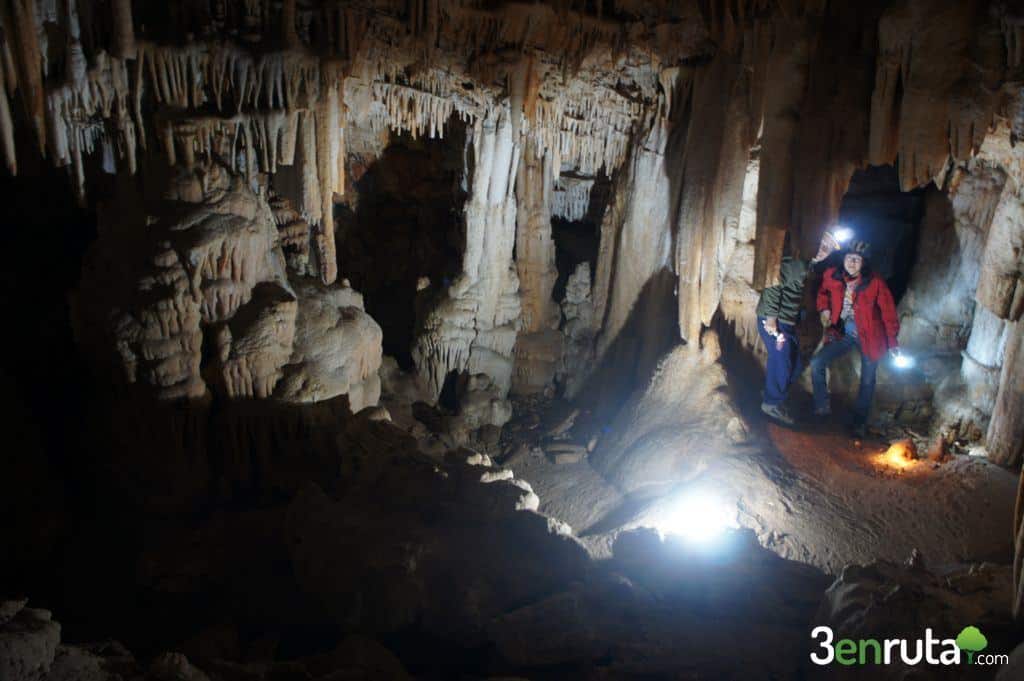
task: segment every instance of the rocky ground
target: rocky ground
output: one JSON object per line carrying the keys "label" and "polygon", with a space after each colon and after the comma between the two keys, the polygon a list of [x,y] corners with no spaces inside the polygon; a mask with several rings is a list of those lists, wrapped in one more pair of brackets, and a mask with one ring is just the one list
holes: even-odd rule
{"label": "rocky ground", "polygon": [[[588,447],[599,452],[601,440],[633,443],[660,452],[659,461],[683,458],[687,450],[678,440],[693,415],[691,400],[692,383],[681,373],[653,383],[645,395],[629,404],[641,406],[610,424],[597,422],[575,405],[533,399],[517,402],[517,415],[504,432],[505,465],[531,483],[541,500],[540,510],[566,521],[599,556],[621,529],[657,523],[658,514],[677,489],[695,485],[712,490],[734,505],[737,524],[754,530],[762,544],[786,558],[811,564],[833,575],[849,564],[865,564],[879,558],[901,562],[916,549],[937,566],[986,561],[1012,563],[1012,516],[1017,485],[1016,475],[980,457],[933,448],[934,440],[911,428],[891,426],[861,441],[849,438],[838,420],[789,429],[744,412],[719,421],[725,429],[734,428],[739,454],[706,457],[684,475],[625,490],[609,482],[590,462]],[[657,462],[653,471],[632,470],[632,478],[657,476]],[[581,455],[570,458],[561,453],[575,444]],[[663,370],[684,369],[670,357]],[[645,461],[632,459],[630,465],[642,468]]]}
{"label": "rocky ground", "polygon": [[[839,637],[919,637],[926,626],[949,638],[969,623],[984,630],[992,652],[1009,653],[1020,639],[1010,620],[1012,474],[979,458],[954,454],[917,459],[904,457],[903,446],[924,448],[926,437],[891,448],[896,430],[854,443],[834,424],[794,431],[765,423],[738,406],[712,344],[702,354],[679,348],[663,359],[649,384],[633,393],[594,395],[574,403],[524,398],[501,435],[484,428],[470,447],[457,447],[445,429],[453,414],[402,398],[400,375],[384,379],[386,408],[368,408],[353,418],[333,408],[210,415],[210,433],[233,434],[224,443],[208,439],[209,481],[190,493],[209,500],[199,514],[163,504],[196,463],[164,461],[162,470],[134,468],[133,515],[110,498],[111,513],[82,520],[58,554],[68,566],[67,632],[56,622],[66,617],[19,598],[0,606],[0,679],[43,681],[349,679],[751,679],[830,678],[835,669],[810,665],[812,627],[830,625]],[[695,488],[711,493],[729,509],[729,524],[717,541],[701,544],[676,535],[667,519],[679,495]],[[870,678],[995,678],[995,669],[896,667],[854,669]],[[1007,666],[999,681],[1019,677]]]}

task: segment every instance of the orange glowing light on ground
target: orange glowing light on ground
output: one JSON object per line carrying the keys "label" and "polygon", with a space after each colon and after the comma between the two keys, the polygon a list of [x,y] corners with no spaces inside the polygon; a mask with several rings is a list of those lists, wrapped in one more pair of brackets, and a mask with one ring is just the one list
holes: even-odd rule
{"label": "orange glowing light on ground", "polygon": [[873,457],[873,462],[878,465],[902,470],[911,468],[916,464],[916,460],[910,447],[904,442],[895,442],[886,451],[878,454]]}

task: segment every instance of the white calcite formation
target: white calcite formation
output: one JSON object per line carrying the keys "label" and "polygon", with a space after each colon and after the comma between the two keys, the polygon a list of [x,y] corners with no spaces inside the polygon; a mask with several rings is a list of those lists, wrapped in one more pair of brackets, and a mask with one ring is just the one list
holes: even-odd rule
{"label": "white calcite formation", "polygon": [[[471,138],[474,174],[469,181],[470,195],[465,205],[466,244],[461,273],[426,314],[413,351],[419,373],[436,401],[450,372],[487,376],[485,393],[502,400],[512,385],[512,352],[520,322],[519,281],[512,260],[516,223],[516,204],[513,189],[520,151],[511,134],[511,124],[507,110],[499,110],[473,127]],[[500,409],[484,422],[502,426],[510,415],[510,410]]]}
{"label": "white calcite formation", "polygon": [[[120,214],[105,217],[110,224],[88,256],[78,311],[79,338],[99,357],[109,357],[119,381],[159,400],[202,399],[212,390],[228,398],[273,398],[288,402],[314,402],[348,394],[351,407],[356,410],[378,403],[381,329],[364,311],[361,296],[343,282],[327,286],[306,275],[303,258],[316,238],[287,202],[277,199],[273,210],[262,193],[253,192],[240,177],[215,164],[176,171],[158,207],[165,215],[148,215],[144,231]],[[282,244],[289,248],[289,259],[298,270],[288,268]]]}
{"label": "white calcite formation", "polygon": [[582,387],[583,380],[589,373],[588,367],[593,359],[593,334],[595,326],[593,303],[591,297],[591,274],[589,262],[584,262],[579,264],[567,281],[564,299],[561,304],[563,319],[564,347],[558,373],[558,377],[566,395],[571,396],[577,395]]}
{"label": "white calcite formation", "polygon": [[562,335],[559,331],[560,315],[552,294],[558,274],[556,267],[556,248],[553,240],[551,219],[557,209],[557,188],[552,192],[553,155],[551,151],[538,155],[535,143],[528,141],[523,147],[517,180],[516,266],[520,285],[522,326],[516,341],[513,381],[512,386],[515,391],[524,394],[542,392],[551,385],[561,353]]}
{"label": "white calcite formation", "polygon": [[308,280],[296,286],[298,305],[295,336],[292,353],[283,369],[283,377],[277,388],[276,397],[291,402],[316,402],[342,395],[348,395],[350,409],[354,412],[378,404],[381,388],[378,372],[382,361],[382,333],[380,327],[364,310],[362,295],[344,284],[327,287]]}

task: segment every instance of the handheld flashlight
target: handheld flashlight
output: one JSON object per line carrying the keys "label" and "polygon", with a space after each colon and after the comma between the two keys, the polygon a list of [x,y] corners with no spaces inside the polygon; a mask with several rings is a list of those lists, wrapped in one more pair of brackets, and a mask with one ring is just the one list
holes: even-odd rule
{"label": "handheld flashlight", "polygon": [[907,369],[914,366],[914,359],[911,357],[900,352],[899,352],[893,356],[893,363],[896,368],[901,369]]}

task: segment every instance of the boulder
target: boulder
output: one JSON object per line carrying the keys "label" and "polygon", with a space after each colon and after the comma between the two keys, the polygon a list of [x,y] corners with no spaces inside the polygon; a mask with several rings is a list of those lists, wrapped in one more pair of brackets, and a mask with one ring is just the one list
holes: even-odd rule
{"label": "boulder", "polygon": [[27,600],[4,601],[0,607],[0,611],[5,612],[6,621],[0,624],[0,679],[7,681],[39,681],[45,678],[54,661],[60,638],[61,629],[59,624],[53,620],[50,611],[25,607]]}

